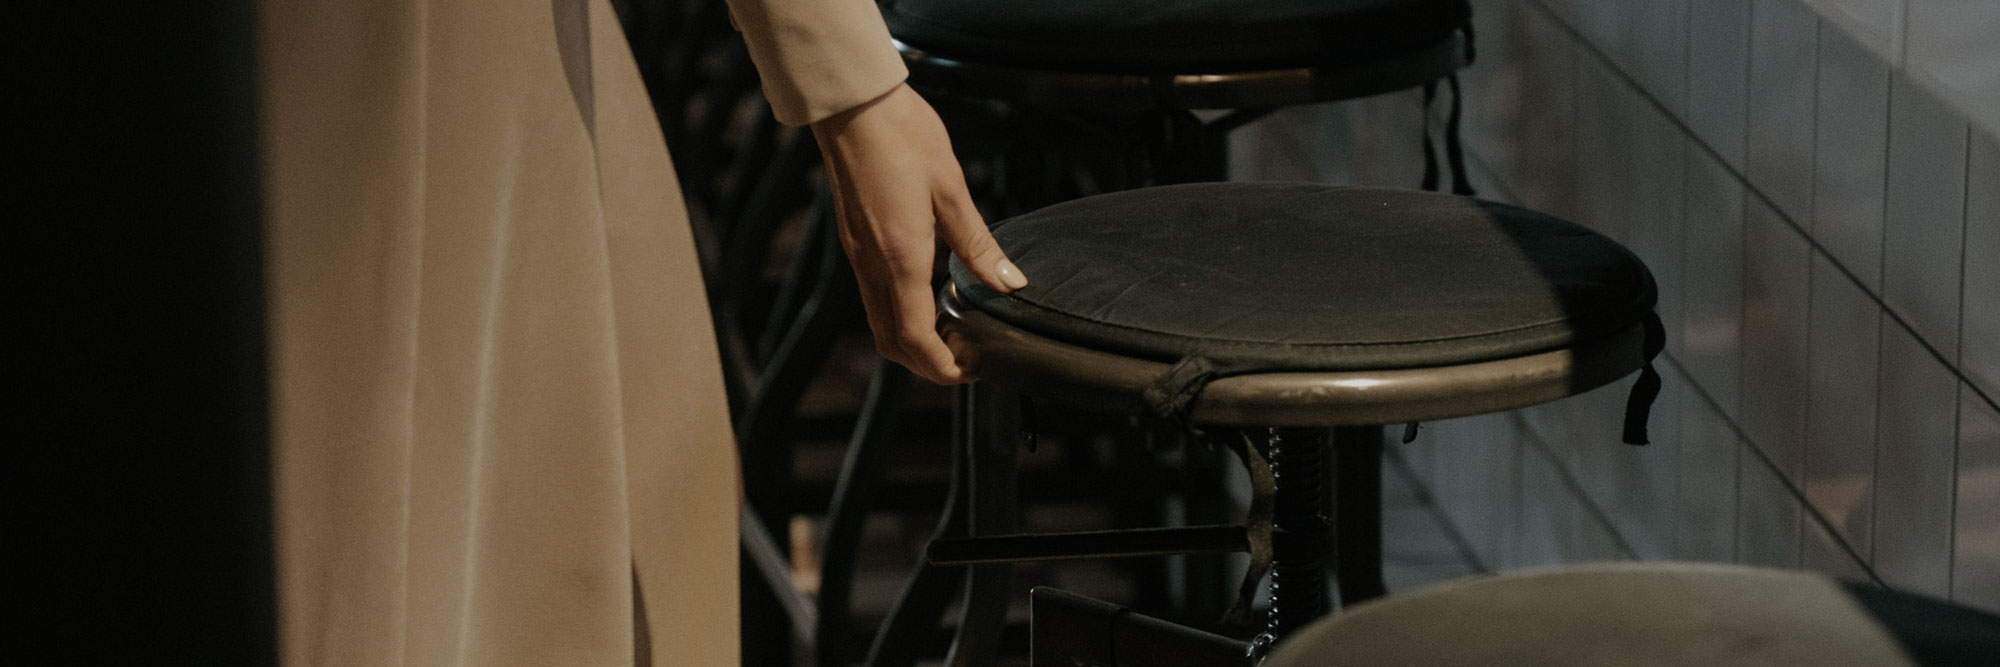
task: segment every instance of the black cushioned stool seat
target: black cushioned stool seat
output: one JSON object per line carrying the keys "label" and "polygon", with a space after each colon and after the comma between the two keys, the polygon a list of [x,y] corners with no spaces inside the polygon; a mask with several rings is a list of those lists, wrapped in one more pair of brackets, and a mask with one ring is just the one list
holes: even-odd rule
{"label": "black cushioned stool seat", "polygon": [[1414,87],[1441,80],[1473,60],[1469,2],[1460,0],[888,0],[880,4],[890,31],[911,66],[911,83],[921,89],[974,97],[1107,112],[1186,109],[1245,109],[1348,99]]}
{"label": "black cushioned stool seat", "polygon": [[[950,283],[940,296],[946,336],[984,378],[970,392],[969,456],[968,536],[935,539],[929,551],[933,564],[974,564],[960,644],[993,641],[973,618],[998,618],[1007,596],[1005,562],[1241,550],[1253,558],[1229,621],[1242,630],[1256,583],[1268,567],[1275,596],[1261,640],[1279,639],[1324,613],[1325,555],[1332,552],[1342,600],[1351,603],[1380,595],[1380,474],[1383,425],[1479,414],[1541,403],[1602,386],[1640,370],[1624,431],[1627,441],[1643,443],[1645,413],[1659,385],[1649,360],[1661,348],[1654,281],[1639,259],[1613,241],[1582,227],[1524,209],[1465,197],[1414,191],[1289,184],[1218,183],[1168,186],[1101,195],[1048,207],[995,225],[995,237],[1032,283],[1006,296],[987,289],[954,262]],[[1249,525],[1043,535],[1010,535],[1012,449],[1018,446],[1018,394],[1101,411],[1147,412],[1202,431],[1235,448],[1249,468],[1254,499]]]}
{"label": "black cushioned stool seat", "polygon": [[886,21],[898,39],[915,48],[959,58],[1055,70],[1137,72],[1193,69],[1222,72],[1364,61],[1446,40],[1470,18],[1466,0],[1090,0],[886,0],[880,4]]}
{"label": "black cushioned stool seat", "polygon": [[[1034,282],[1011,295],[996,294],[953,264],[954,297],[945,301],[963,335],[1007,349],[999,329],[1045,340],[1040,355],[1065,347],[1101,355],[1100,364],[1153,372],[1151,397],[1130,395],[1132,378],[1102,387],[1165,416],[1258,425],[1326,425],[1431,419],[1488,412],[1587,390],[1639,369],[1648,359],[1644,344],[1657,295],[1649,272],[1629,250],[1588,229],[1525,209],[1464,197],[1409,191],[1292,184],[1192,184],[1110,194],[1052,206],[999,224],[994,236]],[[1373,409],[1341,418],[1342,405],[1326,391],[1389,392],[1425,376],[1455,371],[1473,381],[1459,393],[1509,379],[1526,394],[1514,405],[1457,402],[1452,388],[1431,387],[1436,399],[1392,414]],[[1207,412],[1193,399],[1211,383],[1228,377],[1277,374],[1272,387],[1324,386],[1320,392],[1278,392],[1304,409],[1230,414]],[[1076,370],[1076,360],[1054,367],[985,350],[983,374],[1024,379]]]}

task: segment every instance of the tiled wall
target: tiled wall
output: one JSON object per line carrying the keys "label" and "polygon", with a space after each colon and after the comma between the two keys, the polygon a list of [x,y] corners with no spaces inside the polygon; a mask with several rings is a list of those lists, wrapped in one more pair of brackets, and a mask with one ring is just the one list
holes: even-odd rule
{"label": "tiled wall", "polygon": [[[1617,443],[1626,382],[1539,408],[1430,425],[1418,442],[1398,449],[1485,566],[1497,569],[1552,562],[1613,558],[1712,560],[1813,569],[2000,609],[2000,246],[2000,3],[1960,0],[1492,0],[1476,2],[1480,59],[1465,75],[1467,145],[1475,184],[1485,196],[1556,213],[1622,240],[1647,260],[1659,280],[1671,343],[1660,364],[1668,382],[1653,419],[1654,445],[1634,448]],[[1231,149],[1234,177],[1411,186],[1420,179],[1420,97],[1412,92],[1345,104],[1290,109],[1239,131]]]}

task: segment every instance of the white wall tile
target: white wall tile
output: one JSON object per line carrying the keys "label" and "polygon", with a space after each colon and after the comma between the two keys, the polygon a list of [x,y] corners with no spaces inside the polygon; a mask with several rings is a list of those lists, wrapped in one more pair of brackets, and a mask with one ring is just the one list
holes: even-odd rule
{"label": "white wall tile", "polygon": [[1879,289],[1888,125],[1889,66],[1830,23],[1822,25],[1819,53],[1814,203],[1811,227],[1813,236],[1831,255],[1873,290]]}
{"label": "white wall tile", "polygon": [[1627,50],[1632,56],[1627,66],[1629,72],[1649,96],[1659,101],[1669,112],[1678,115],[1686,112],[1688,97],[1688,26],[1689,0],[1634,0],[1630,2],[1606,3],[1622,7],[1621,39],[1630,45]]}
{"label": "white wall tile", "polygon": [[[1600,388],[1522,412],[1525,420],[1537,425],[1547,452],[1564,469],[1597,512],[1583,515],[1609,524],[1606,528],[1619,539],[1621,549],[1628,547],[1639,557],[1662,558],[1671,554],[1673,512],[1677,482],[1676,424],[1649,424],[1654,445],[1630,446],[1619,440],[1626,404],[1634,379],[1630,377]],[[1655,406],[1657,420],[1669,419],[1684,385],[1664,386]]]}
{"label": "white wall tile", "polygon": [[1805,440],[1804,473],[1799,482],[1808,503],[1834,526],[1839,535],[1865,556],[1872,536],[1875,438],[1881,308],[1866,292],[1838,271],[1827,257],[1815,256],[1813,267],[1810,338],[1807,436]]}
{"label": "white wall tile", "polygon": [[1702,152],[1690,150],[1686,175],[1687,189],[1686,251],[1683,267],[1685,324],[1678,336],[1670,336],[1670,343],[1685,363],[1692,378],[1732,415],[1738,405],[1743,293],[1743,233],[1744,187],[1724,167]]}
{"label": "white wall tile", "polygon": [[1403,591],[1480,573],[1476,563],[1468,562],[1449,532],[1450,528],[1439,523],[1430,507],[1426,505],[1424,492],[1396,469],[1394,462],[1385,462],[1382,491],[1383,501],[1383,575],[1390,590]]}
{"label": "white wall tile", "polygon": [[1507,185],[1500,180],[1496,173],[1481,156],[1475,153],[1467,152],[1467,167],[1471,184],[1480,198],[1520,206],[1519,200]]}
{"label": "white wall tile", "polygon": [[1503,181],[1515,203],[1567,219],[1576,217],[1575,196],[1576,184],[1575,131],[1578,45],[1557,19],[1522,2],[1501,1],[1476,6],[1474,17],[1480,40],[1479,62],[1469,69],[1464,80],[1468,103],[1465,123],[1467,147],[1473,160],[1484,163]]}
{"label": "white wall tile", "polygon": [[[1315,130],[1310,143],[1302,150],[1318,182],[1341,184],[1353,184],[1357,182],[1353,172],[1356,150],[1352,145],[1352,139],[1360,128],[1353,117],[1353,105],[1336,102],[1304,108],[1281,109],[1273,115],[1292,113],[1302,116],[1301,123],[1310,125]],[[1230,148],[1235,149],[1233,133]]]}
{"label": "white wall tile", "polygon": [[1532,446],[1523,446],[1517,464],[1518,491],[1513,508],[1512,523],[1499,538],[1499,547],[1495,563],[1497,569],[1508,569],[1564,562],[1569,559],[1564,547],[1567,539],[1564,535],[1570,529],[1568,514],[1571,508],[1582,502],[1561,480],[1555,464]]}
{"label": "white wall tile", "polygon": [[1724,163],[1740,173],[1744,169],[1749,77],[1750,2],[1743,0],[1689,0],[1688,89],[1687,122],[1700,141],[1714,150]]}
{"label": "white wall tile", "polygon": [[1488,563],[1496,562],[1501,539],[1510,531],[1519,490],[1518,460],[1522,457],[1522,432],[1510,413],[1462,419],[1455,427],[1432,433],[1420,432],[1419,439],[1439,443],[1432,465],[1435,481],[1432,488],[1440,508],[1468,541],[1477,555]]}
{"label": "white wall tile", "polygon": [[[1451,434],[1469,434],[1476,437],[1478,432],[1461,427],[1453,428],[1460,419],[1421,423],[1418,440],[1408,443],[1402,443],[1396,428],[1385,429],[1385,449],[1395,450],[1422,488],[1429,489],[1436,485],[1436,462],[1442,450],[1456,443],[1466,441],[1464,436],[1454,438]],[[1444,436],[1440,437],[1440,428]]]}
{"label": "white wall tile", "polygon": [[1766,454],[1788,480],[1800,477],[1803,454],[1807,388],[1808,316],[1812,250],[1770,207],[1753,199],[1746,209],[1744,253],[1744,291],[1741,378],[1742,386],[1739,421],[1753,445]]}
{"label": "white wall tile", "polygon": [[1632,180],[1629,156],[1632,152],[1630,127],[1636,111],[1642,103],[1635,92],[1606,65],[1594,58],[1580,58],[1577,67],[1577,112],[1574,133],[1576,144],[1575,186],[1576,214],[1571,220],[1621,242],[1627,241],[1629,203]]}
{"label": "white wall tile", "polygon": [[[1292,107],[1279,110],[1239,128],[1228,136],[1228,167],[1230,179],[1240,181],[1279,181],[1320,180],[1327,177],[1317,169],[1304,147],[1326,141],[1316,127],[1308,127],[1301,119],[1312,112],[1310,107]],[[1345,182],[1338,179],[1325,179],[1334,182]]]}
{"label": "white wall tile", "polygon": [[[1554,442],[1567,443],[1560,435],[1567,423],[1564,412],[1566,400],[1529,407],[1516,411],[1525,432],[1540,442]],[[1565,449],[1558,454],[1565,454],[1569,451]]]}
{"label": "white wall tile", "polygon": [[1677,114],[1686,108],[1688,0],[1628,0],[1620,2],[1604,2],[1593,0],[1552,0],[1546,3],[1562,20],[1572,25],[1583,38],[1608,57],[1612,65],[1637,82],[1646,93]]}
{"label": "white wall tile", "polygon": [[1578,217],[1575,192],[1577,187],[1576,130],[1578,45],[1544,14],[1520,11],[1522,38],[1515,43],[1522,46],[1515,55],[1525,76],[1520,103],[1508,116],[1515,125],[1515,144],[1508,163],[1496,165],[1524,205],[1566,219]]}
{"label": "white wall tile", "polygon": [[1905,67],[1914,77],[1930,86],[1990,134],[2000,135],[2000,38],[2000,4],[1986,0],[1908,0]]}
{"label": "white wall tile", "polygon": [[1628,159],[1632,181],[1627,215],[1629,220],[1628,245],[1645,263],[1655,278],[1660,294],[1657,310],[1667,331],[1680,332],[1684,325],[1684,298],[1683,257],[1686,243],[1684,231],[1687,193],[1685,164],[1689,141],[1670,118],[1655,108],[1647,106],[1638,109],[1631,125],[1632,134]]}
{"label": "white wall tile", "polygon": [[1602,47],[1616,44],[1619,40],[1622,21],[1622,7],[1625,3],[1590,0],[1542,0],[1542,4],[1586,39]]}
{"label": "white wall tile", "polygon": [[1503,568],[1516,568],[1555,563],[1628,559],[1633,557],[1621,548],[1617,540],[1564,479],[1556,461],[1534,446],[1528,446],[1519,461],[1521,491],[1517,524],[1503,540],[1505,547],[1501,563]]}
{"label": "white wall tile", "polygon": [[1515,118],[1530,103],[1525,97],[1529,75],[1522,67],[1521,52],[1528,47],[1519,43],[1527,37],[1523,15],[1534,11],[1519,0],[1489,0],[1475,3],[1472,16],[1477,38],[1477,62],[1461,72],[1462,87],[1467,97],[1466,111],[1462,119],[1465,145],[1474,162],[1500,168],[1511,164],[1518,140]]}
{"label": "white wall tile", "polygon": [[1770,567],[1792,568],[1799,566],[1802,522],[1802,505],[1775,472],[1759,459],[1750,447],[1739,448],[1737,511],[1737,563]]}
{"label": "white wall tile", "polygon": [[1817,15],[1796,0],[1752,0],[1746,174],[1751,184],[1766,194],[1787,216],[1800,220],[1807,219],[1812,203],[1812,166],[1814,162],[1814,94],[1818,29]]}
{"label": "white wall tile", "polygon": [[1962,307],[1963,311],[1959,363],[1968,378],[1990,396],[2000,396],[2000,139],[1974,131],[1967,170],[1967,194]]}
{"label": "white wall tile", "polygon": [[[1343,152],[1336,155],[1320,148],[1314,157],[1316,164],[1343,159],[1352,184],[1413,189],[1420,187],[1424,164],[1422,145],[1424,110],[1421,91],[1415,89],[1344,102],[1340,107],[1348,122],[1343,126],[1318,125],[1322,134],[1345,134],[1338,142]],[[1445,168],[1442,155],[1443,113],[1450,100],[1448,92],[1440,85],[1438,99],[1433,110],[1439,120],[1432,126],[1437,138],[1441,173]]]}
{"label": "white wall tile", "polygon": [[1740,440],[1719,412],[1690,392],[1681,412],[1680,446],[1678,450],[1678,466],[1674,558],[1685,560],[1715,562],[1735,562],[1736,511],[1738,486],[1737,464]]}
{"label": "white wall tile", "polygon": [[1872,561],[1875,569],[1890,586],[1941,597],[1950,594],[1953,493],[1958,399],[1956,378],[1904,328],[1886,321],[1883,329],[1876,467],[1875,512]]}
{"label": "white wall tile", "polygon": [[2000,614],[2000,413],[1962,385],[1957,470],[1956,522],[1953,560],[1952,599]]}
{"label": "white wall tile", "polygon": [[1887,200],[1884,241],[1883,296],[1888,306],[1907,319],[1918,334],[1941,350],[1956,350],[1958,333],[1965,192],[1967,126],[1962,116],[1900,75],[1894,79],[1891,102]]}
{"label": "white wall tile", "polygon": [[1904,0],[1804,0],[1813,6],[1827,23],[1837,26],[1880,61],[1890,65],[1897,65],[1902,57]]}

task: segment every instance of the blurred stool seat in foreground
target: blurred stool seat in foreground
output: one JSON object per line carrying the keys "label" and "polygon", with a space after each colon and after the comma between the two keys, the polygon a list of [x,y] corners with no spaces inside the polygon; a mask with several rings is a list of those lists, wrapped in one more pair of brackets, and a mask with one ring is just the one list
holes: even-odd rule
{"label": "blurred stool seat in foreground", "polygon": [[1728,665],[1886,667],[1970,667],[2000,664],[2000,617],[1941,601],[1857,584],[1837,582],[1817,574],[1717,564],[1673,563],[1606,563],[1555,567],[1458,580],[1363,605],[1303,629],[1274,650],[1265,667],[1407,666],[1462,667],[1495,665],[1677,667]]}

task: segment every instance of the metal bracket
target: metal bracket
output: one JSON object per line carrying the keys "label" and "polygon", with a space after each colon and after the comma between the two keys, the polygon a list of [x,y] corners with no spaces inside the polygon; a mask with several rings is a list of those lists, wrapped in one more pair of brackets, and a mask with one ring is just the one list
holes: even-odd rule
{"label": "metal bracket", "polygon": [[1259,441],[1240,429],[1230,443],[1232,449],[1242,460],[1248,473],[1251,490],[1251,501],[1245,527],[1250,563],[1239,589],[1237,598],[1221,620],[1226,627],[1247,628],[1254,626],[1251,609],[1262,580],[1270,573],[1273,565],[1272,535],[1275,517],[1276,478],[1267,453]]}

